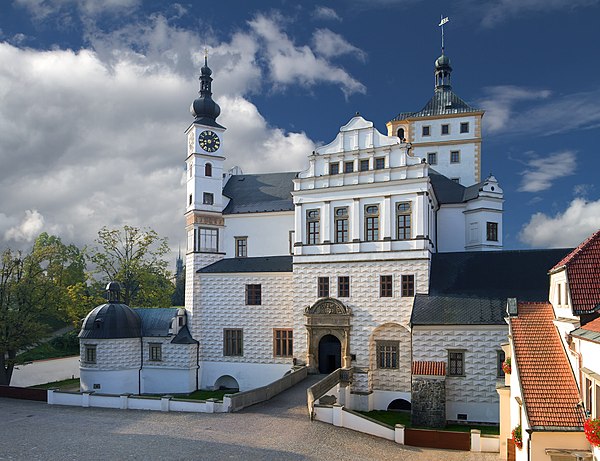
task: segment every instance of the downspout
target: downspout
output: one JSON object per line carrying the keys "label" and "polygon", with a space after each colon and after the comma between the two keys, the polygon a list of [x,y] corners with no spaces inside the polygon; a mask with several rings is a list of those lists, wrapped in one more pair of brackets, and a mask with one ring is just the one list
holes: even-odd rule
{"label": "downspout", "polygon": [[526,429],[526,431],[529,435],[527,443],[527,460],[530,461],[531,459],[531,441],[533,430],[534,429]]}
{"label": "downspout", "polygon": [[196,390],[200,389],[199,388],[199,367],[199,341],[197,341],[197,356],[196,365],[197,363],[196,372]]}
{"label": "downspout", "polygon": [[144,352],[143,347],[143,336],[141,336],[140,339],[140,367],[138,373],[138,395],[141,395],[141,377],[143,365],[143,356]]}

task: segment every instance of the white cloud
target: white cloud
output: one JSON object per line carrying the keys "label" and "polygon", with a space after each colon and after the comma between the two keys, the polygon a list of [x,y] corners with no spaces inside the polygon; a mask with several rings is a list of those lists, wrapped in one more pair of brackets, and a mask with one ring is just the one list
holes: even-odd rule
{"label": "white cloud", "polygon": [[25,215],[21,222],[16,226],[12,227],[6,231],[4,236],[5,240],[13,240],[17,242],[31,242],[40,234],[44,227],[44,217],[36,210],[26,210]]}
{"label": "white cloud", "polygon": [[276,85],[285,85],[297,84],[309,86],[325,82],[333,84],[338,84],[346,96],[356,93],[365,93],[366,89],[364,85],[352,77],[343,69],[332,64],[322,57],[318,57],[309,46],[297,46],[287,34],[283,31],[277,17],[258,15],[248,23],[254,32],[265,45],[265,53],[269,68],[269,76]]}
{"label": "white cloud", "polygon": [[528,223],[523,226],[519,236],[521,241],[533,247],[572,247],[576,246],[587,237],[600,228],[600,200],[594,201],[587,201],[580,198],[575,198],[564,212],[560,212],[553,216],[550,216],[540,212],[533,215]]}
{"label": "white cloud", "polygon": [[317,29],[313,35],[313,40],[315,51],[319,54],[327,58],[330,58],[347,54],[351,54],[363,62],[366,60],[366,53],[362,50],[346,41],[342,36],[327,29]]}
{"label": "white cloud", "polygon": [[538,192],[549,189],[552,185],[553,181],[559,178],[574,174],[576,167],[576,152],[567,150],[543,156],[536,156],[530,159],[527,163],[527,169],[520,174],[523,176],[519,190],[521,192]]}
{"label": "white cloud", "polygon": [[107,13],[112,14],[117,12],[121,13],[127,10],[132,10],[140,4],[140,0],[15,0],[15,4],[20,6],[26,8],[33,17],[38,20],[44,20],[51,16],[61,17],[63,19],[70,18],[68,8],[75,8],[80,16],[95,16]]}
{"label": "white cloud", "polygon": [[336,13],[336,11],[329,7],[321,6],[316,6],[314,11],[313,16],[319,19],[341,21],[341,17]]}

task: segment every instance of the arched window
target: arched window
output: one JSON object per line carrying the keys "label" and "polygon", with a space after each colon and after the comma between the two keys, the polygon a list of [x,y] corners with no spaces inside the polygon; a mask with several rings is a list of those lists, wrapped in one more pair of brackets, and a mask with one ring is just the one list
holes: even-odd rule
{"label": "arched window", "polygon": [[212,165],[210,163],[206,163],[205,166],[205,176],[210,177],[212,176]]}
{"label": "arched window", "polygon": [[404,128],[399,128],[397,131],[397,137],[399,137],[401,141],[405,139],[405,133]]}

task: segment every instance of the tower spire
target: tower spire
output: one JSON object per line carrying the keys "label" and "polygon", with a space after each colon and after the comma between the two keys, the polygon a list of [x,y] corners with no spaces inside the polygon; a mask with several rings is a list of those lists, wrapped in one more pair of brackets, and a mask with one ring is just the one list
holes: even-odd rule
{"label": "tower spire", "polygon": [[450,59],[445,55],[444,34],[444,26],[450,19],[441,15],[440,23],[438,25],[441,29],[441,55],[435,62],[435,90],[438,91],[450,90],[451,88],[450,78],[452,69],[450,65]]}
{"label": "tower spire", "polygon": [[204,63],[199,77],[200,85],[199,98],[195,99],[191,106],[190,111],[195,118],[194,122],[206,125],[220,127],[216,120],[220,113],[220,107],[212,98],[212,93],[211,84],[213,80],[211,76],[213,71],[209,68],[207,60],[208,56],[208,49],[205,47],[204,54]]}

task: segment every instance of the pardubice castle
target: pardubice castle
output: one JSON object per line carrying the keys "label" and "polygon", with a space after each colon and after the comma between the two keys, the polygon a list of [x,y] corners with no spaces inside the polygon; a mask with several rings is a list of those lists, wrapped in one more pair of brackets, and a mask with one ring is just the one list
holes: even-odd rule
{"label": "pardubice castle", "polygon": [[568,252],[560,250],[502,251],[503,190],[494,176],[481,177],[483,111],[470,106],[452,91],[450,61],[444,54],[435,61],[435,89],[431,98],[420,111],[400,113],[388,122],[385,135],[357,113],[332,136],[333,141],[308,154],[305,171],[264,174],[243,174],[240,168],[227,169],[227,131],[217,120],[221,109],[212,99],[211,71],[205,61],[200,78],[200,95],[192,104],[193,121],[186,132],[187,155],[186,226],[187,237],[185,309],[131,309],[119,303],[115,286],[108,303],[90,312],[81,331],[81,389],[106,393],[181,393],[221,387],[249,390],[280,378],[293,367],[305,365],[314,373],[328,373],[341,367],[353,370],[348,408],[365,409],[408,408],[418,400],[432,399],[431,390],[441,389],[446,420],[499,422],[496,382],[503,377],[501,344],[507,342],[506,299],[511,296],[523,301],[547,300],[547,271]]}

